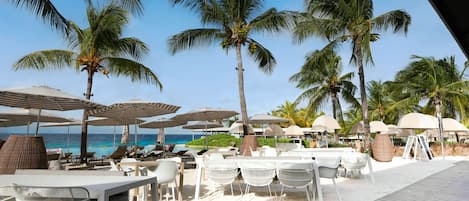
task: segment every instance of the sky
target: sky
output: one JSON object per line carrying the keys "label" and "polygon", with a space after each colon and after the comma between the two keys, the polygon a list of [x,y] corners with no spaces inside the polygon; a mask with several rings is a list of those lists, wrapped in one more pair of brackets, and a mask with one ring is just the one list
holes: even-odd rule
{"label": "sky", "polygon": [[[172,104],[182,106],[178,113],[186,112],[203,107],[223,108],[240,111],[237,81],[235,51],[224,52],[219,46],[203,47],[181,52],[174,55],[170,55],[166,42],[171,36],[187,29],[203,27],[197,15],[186,8],[179,6],[173,7],[168,0],[144,1],[144,14],[140,16],[132,16],[124,35],[139,38],[147,44],[151,52],[140,61],[151,68],[163,84],[163,90],[159,91],[157,87],[143,83],[133,83],[126,77],[106,77],[97,73],[94,80],[92,101],[104,104],[111,104],[137,98],[145,100]],[[53,30],[50,26],[24,8],[16,8],[8,1],[0,1],[0,71],[0,88],[25,87],[36,85],[46,85],[80,96],[86,91],[86,74],[70,69],[58,71],[12,70],[12,65],[20,58],[35,51],[53,49],[68,49],[61,33]],[[372,44],[372,50],[374,65],[365,67],[366,80],[392,80],[395,74],[409,63],[411,55],[440,57],[455,56],[457,63],[461,68],[466,59],[455,41],[427,0],[374,0],[374,16],[396,9],[403,9],[411,15],[412,21],[407,35],[401,34],[383,33],[380,40]],[[284,32],[276,34],[255,34],[251,36],[272,52],[277,62],[273,73],[269,75],[262,73],[251,59],[244,54],[245,80],[245,87],[248,115],[268,113],[286,101],[294,101],[301,92],[294,84],[288,81],[289,77],[299,71],[307,53],[321,48],[328,42],[317,38],[311,38],[300,44],[294,44],[290,33]],[[81,27],[86,27],[85,2],[80,0],[70,1],[53,0],[54,5],[65,17],[74,21]],[[266,0],[264,10],[274,7],[280,10],[303,11],[303,0]],[[342,57],[344,72],[357,72],[356,68],[348,63],[351,53],[349,44],[343,44],[338,54]],[[25,127],[0,128],[0,133],[18,133],[25,132]],[[105,127],[90,127],[89,133],[111,133],[113,128]],[[82,111],[55,112],[67,117],[81,118]],[[64,132],[65,128],[41,128],[41,133],[51,133]],[[165,133],[191,133],[179,128],[170,129]],[[138,133],[155,133],[155,130],[142,129]],[[332,114],[327,105],[321,109],[327,114]],[[80,128],[71,128],[71,133],[80,133]],[[358,85],[357,75],[353,81]],[[12,108],[1,107],[0,111]]]}

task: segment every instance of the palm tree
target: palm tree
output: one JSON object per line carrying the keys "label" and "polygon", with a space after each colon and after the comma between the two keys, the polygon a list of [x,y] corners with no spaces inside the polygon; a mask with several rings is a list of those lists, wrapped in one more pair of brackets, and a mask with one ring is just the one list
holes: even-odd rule
{"label": "palm tree", "polygon": [[385,122],[386,122],[388,115],[387,117],[389,111],[388,108],[393,102],[393,101],[390,95],[389,88],[386,84],[381,81],[377,81],[373,80],[367,83],[368,98],[369,102],[368,103],[370,115],[370,119],[373,120],[379,120]]}
{"label": "palm tree", "polygon": [[[125,10],[115,4],[111,3],[99,11],[91,5],[88,6],[87,13],[89,27],[84,29],[79,28],[74,22],[70,22],[71,32],[66,37],[71,50],[43,50],[31,53],[18,60],[14,65],[15,70],[29,69],[42,70],[53,70],[67,68],[73,68],[77,70],[86,72],[88,77],[87,82],[86,99],[90,100],[92,92],[93,77],[96,73],[101,72],[105,75],[125,76],[130,78],[133,81],[142,81],[157,85],[161,91],[162,86],[156,75],[152,72],[150,68],[138,62],[140,58],[148,53],[148,49],[145,43],[136,38],[130,37],[122,37],[123,28],[128,22],[129,16]],[[87,123],[88,115],[87,110],[84,110],[83,117],[81,144],[81,159],[83,160],[86,154],[87,144]]]}
{"label": "palm tree", "polygon": [[[332,49],[328,48],[316,51],[308,55],[304,64],[299,72],[293,75],[290,79],[291,82],[297,83],[297,88],[305,90],[297,99],[295,102],[298,103],[304,100],[308,100],[307,107],[309,112],[317,112],[325,102],[331,101],[333,117],[336,119],[339,118],[339,122],[344,126],[344,121],[339,96],[348,102],[357,105],[356,99],[354,97],[356,86],[352,83],[353,73],[351,72],[341,75],[342,70],[341,59]],[[337,135],[333,137],[337,140]]]}
{"label": "palm tree", "polygon": [[[30,10],[38,16],[40,16],[43,20],[47,22],[53,27],[63,32],[68,32],[69,30],[68,20],[59,12],[50,0],[10,0],[12,4],[18,7],[25,7]],[[141,14],[143,10],[143,6],[141,0],[114,0],[114,2],[135,13]],[[91,0],[87,0],[89,4]]]}
{"label": "palm tree", "polygon": [[395,10],[387,12],[378,16],[374,17],[372,0],[309,0],[307,3],[307,12],[308,20],[299,23],[295,29],[294,34],[297,41],[301,42],[310,36],[320,36],[326,38],[332,42],[328,45],[334,48],[338,47],[339,43],[350,41],[352,48],[352,54],[350,62],[358,67],[358,71],[360,87],[361,106],[364,124],[364,128],[366,137],[365,150],[368,150],[370,146],[370,130],[369,126],[367,97],[365,84],[364,63],[369,64],[373,64],[370,43],[379,40],[379,33],[390,29],[395,33],[401,32],[406,33],[411,22],[411,18],[409,14],[402,10]]}
{"label": "palm tree", "polygon": [[300,124],[300,116],[299,111],[297,108],[297,103],[293,103],[287,100],[285,103],[279,106],[278,106],[276,110],[272,111],[272,115],[280,117],[286,119],[290,120],[289,121],[288,123],[282,124],[283,126],[294,125],[298,125],[299,122]]}
{"label": "palm tree", "polygon": [[[244,83],[242,51],[241,47],[247,47],[247,53],[251,57],[258,63],[260,70],[269,75],[274,69],[276,62],[271,52],[257,41],[249,36],[257,32],[280,32],[283,28],[287,28],[293,24],[290,17],[290,13],[285,11],[280,12],[273,8],[267,10],[261,13],[261,8],[263,4],[263,0],[213,0],[209,1],[193,0],[172,0],[174,4],[180,4],[193,10],[199,14],[203,25],[212,25],[214,28],[199,28],[186,30],[171,37],[168,42],[170,51],[173,55],[178,52],[196,47],[218,43],[224,50],[235,49],[237,64],[238,84],[242,122],[246,134],[247,132],[248,118],[244,90]],[[261,14],[257,16],[254,14]]]}
{"label": "palm tree", "polygon": [[399,97],[402,101],[396,104],[406,104],[413,103],[416,109],[419,103],[424,102],[424,106],[421,108],[422,112],[432,114],[440,114],[446,117],[458,117],[462,120],[467,119],[467,114],[469,102],[469,97],[468,93],[469,87],[469,80],[464,80],[464,75],[466,67],[460,72],[455,63],[454,57],[450,57],[438,60],[432,57],[412,56],[412,62],[404,69],[398,72],[395,79],[392,83],[393,90],[401,92]]}

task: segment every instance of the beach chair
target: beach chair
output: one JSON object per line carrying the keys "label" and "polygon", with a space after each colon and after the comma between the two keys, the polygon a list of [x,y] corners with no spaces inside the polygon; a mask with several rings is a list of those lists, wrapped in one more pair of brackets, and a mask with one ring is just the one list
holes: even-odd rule
{"label": "beach chair", "polygon": [[314,177],[313,170],[313,163],[304,163],[288,162],[278,164],[277,175],[279,181],[281,185],[281,191],[280,195],[282,196],[284,191],[284,187],[295,188],[304,188],[307,200],[311,201],[310,192],[309,188],[312,187]]}
{"label": "beach chair", "polygon": [[325,178],[332,179],[335,189],[338,201],[342,201],[340,194],[337,187],[335,179],[337,176],[337,174],[341,159],[340,155],[339,157],[336,158],[334,163],[319,163],[318,167],[319,173],[320,178]]}
{"label": "beach chair", "polygon": [[241,170],[241,174],[243,179],[246,184],[245,194],[248,194],[250,190],[250,186],[259,187],[267,186],[270,196],[272,196],[270,185],[273,181],[276,174],[276,167],[275,163],[271,162],[266,162],[262,163],[254,162],[247,160],[245,161],[240,161],[238,164]]}
{"label": "beach chair", "polygon": [[121,159],[125,156],[126,156],[128,149],[127,151],[127,146],[125,145],[120,145],[122,146],[118,146],[116,150],[112,153],[110,153],[112,154],[106,157],[109,159],[113,159],[113,160],[117,159]]}
{"label": "beach chair", "polygon": [[[176,177],[178,172],[178,169],[176,160],[168,159],[166,160],[159,160],[159,165],[155,168],[149,167],[147,170],[147,175],[150,176],[156,176],[157,178],[158,184],[161,186],[166,185],[166,200],[168,200],[169,196],[169,186],[171,183],[172,193],[172,200],[175,201],[176,194],[175,193],[175,187],[177,187]],[[162,188],[160,191],[160,198],[162,198]]]}

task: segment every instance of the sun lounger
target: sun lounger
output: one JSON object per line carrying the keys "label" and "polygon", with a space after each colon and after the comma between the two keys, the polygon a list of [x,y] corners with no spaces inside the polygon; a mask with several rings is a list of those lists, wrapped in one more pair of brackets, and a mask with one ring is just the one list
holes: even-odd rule
{"label": "sun lounger", "polygon": [[121,145],[123,146],[118,146],[116,150],[107,157],[109,159],[120,159],[124,157],[125,155],[126,157],[127,151],[127,146],[125,145]]}

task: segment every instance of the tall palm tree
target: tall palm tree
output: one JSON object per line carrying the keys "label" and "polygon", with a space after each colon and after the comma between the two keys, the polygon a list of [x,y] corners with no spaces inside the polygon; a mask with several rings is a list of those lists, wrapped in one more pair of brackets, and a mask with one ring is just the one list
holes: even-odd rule
{"label": "tall palm tree", "polygon": [[442,116],[455,118],[459,117],[462,121],[468,117],[469,94],[468,96],[469,86],[469,80],[464,79],[465,67],[461,72],[457,67],[455,63],[454,57],[450,57],[441,59],[437,59],[430,57],[412,56],[412,62],[404,69],[398,72],[392,85],[394,91],[401,91],[399,98],[403,101],[395,104],[407,104],[412,103],[416,106],[423,102],[422,112],[432,114],[441,114]]}
{"label": "tall palm tree", "polygon": [[235,49],[237,64],[238,86],[243,127],[247,133],[248,118],[244,90],[244,83],[242,51],[242,47],[248,47],[247,52],[258,64],[259,69],[269,75],[274,69],[276,62],[271,52],[257,41],[250,37],[252,34],[262,32],[279,32],[284,28],[288,28],[292,23],[289,12],[283,11],[279,12],[274,8],[261,12],[263,0],[212,0],[208,1],[194,0],[172,0],[174,4],[180,4],[193,10],[200,15],[202,24],[213,26],[209,28],[188,29],[171,37],[168,42],[170,52],[174,54],[183,50],[191,49],[195,47],[218,43],[223,50]]}
{"label": "tall palm tree", "polygon": [[372,80],[372,81],[368,82],[367,87],[369,104],[370,120],[379,120],[385,122],[389,122],[386,120],[390,119],[389,113],[394,112],[388,108],[393,104],[393,100],[390,94],[389,88],[386,82]]}
{"label": "tall palm tree", "polygon": [[[40,16],[43,20],[47,22],[53,27],[63,32],[68,32],[69,30],[68,20],[59,12],[50,0],[8,0],[17,7],[25,7],[30,10],[38,16]],[[143,6],[141,0],[114,0],[114,2],[120,5],[134,13],[140,14],[143,10]],[[89,3],[92,0],[85,0]]]}
{"label": "tall palm tree", "polygon": [[321,36],[333,42],[328,45],[335,48],[342,42],[351,42],[352,50],[351,62],[358,67],[358,73],[359,77],[361,105],[364,124],[364,128],[366,137],[365,150],[368,150],[370,146],[370,132],[368,114],[368,106],[365,82],[364,63],[373,64],[370,43],[379,39],[379,33],[390,29],[395,33],[401,32],[406,33],[411,22],[411,18],[409,14],[402,10],[395,10],[387,12],[378,16],[374,17],[372,0],[308,0],[307,4],[307,15],[310,19],[298,24],[294,32],[294,36],[299,42],[303,41],[310,36]]}
{"label": "tall palm tree", "polygon": [[284,125],[282,126],[294,125],[298,125],[299,122],[300,124],[300,116],[299,111],[297,108],[298,103],[293,103],[287,100],[285,103],[279,106],[278,106],[276,110],[272,111],[272,115],[284,118],[289,120],[289,122],[281,125]]}
{"label": "tall palm tree", "polygon": [[[112,3],[98,11],[92,4],[87,7],[88,28],[82,29],[73,22],[70,22],[71,31],[66,37],[70,50],[43,50],[34,52],[23,57],[16,62],[13,68],[16,70],[28,69],[43,70],[53,70],[67,68],[73,68],[77,70],[87,72],[87,78],[86,100],[90,100],[92,92],[93,77],[96,73],[101,72],[105,75],[125,76],[130,78],[133,81],[142,81],[157,85],[161,91],[162,86],[156,75],[152,72],[150,68],[138,62],[140,58],[148,53],[148,49],[145,43],[136,38],[130,37],[122,37],[122,32],[124,27],[128,22],[129,17],[126,11],[121,7]],[[81,159],[83,160],[86,154],[87,144],[87,123],[88,115],[87,110],[84,110],[83,117],[81,144]]]}
{"label": "tall palm tree", "polygon": [[[293,75],[290,79],[291,82],[297,83],[297,88],[305,90],[297,99],[295,102],[298,103],[307,99],[307,108],[309,112],[317,112],[325,102],[331,101],[333,117],[336,119],[338,118],[343,128],[344,122],[339,96],[348,102],[357,105],[356,99],[354,97],[356,86],[352,83],[353,73],[351,72],[341,75],[342,70],[341,59],[331,48],[327,48],[315,51],[307,56],[304,64],[299,72]],[[338,139],[336,135],[334,139]]]}

